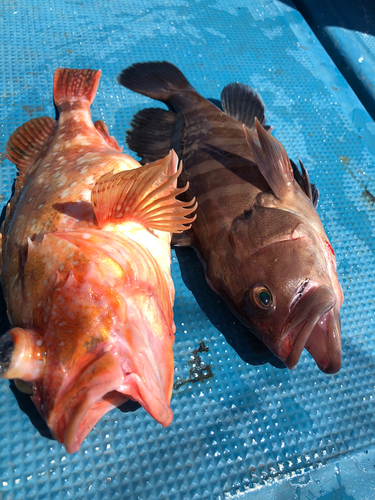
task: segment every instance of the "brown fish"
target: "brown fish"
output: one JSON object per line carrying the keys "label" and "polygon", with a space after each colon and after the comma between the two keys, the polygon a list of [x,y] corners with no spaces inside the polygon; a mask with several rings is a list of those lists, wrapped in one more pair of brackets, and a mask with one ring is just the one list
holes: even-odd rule
{"label": "brown fish", "polygon": [[92,123],[90,110],[100,79],[100,71],[60,69],[55,72],[53,95],[60,114],[57,122],[47,116],[30,120],[15,131],[7,143],[7,156],[18,167],[18,176],[2,229],[1,281],[12,329],[0,339],[0,377],[26,381],[32,394],[32,399],[57,440],[64,444],[69,453],[76,452],[91,429],[105,413],[129,400],[138,401],[149,414],[164,426],[170,425],[172,412],[169,406],[172,392],[174,327],[173,314],[174,289],[170,274],[170,232],[183,231],[190,222],[186,217],[195,208],[174,198],[183,190],[174,187],[180,171],[176,154],[170,151],[164,159],[144,166],[123,153],[103,122]]}
{"label": "brown fish", "polygon": [[310,183],[307,173],[302,164],[302,174],[290,161],[283,146],[265,128],[264,106],[260,98],[250,87],[240,84],[231,84],[224,88],[221,98],[223,111],[201,96],[174,65],[166,62],[137,63],[124,70],[119,77],[119,83],[132,90],[166,103],[170,111],[159,109],[144,109],[135,116],[128,137],[128,145],[146,161],[153,161],[163,156],[172,146],[183,162],[183,178],[191,184],[187,195],[196,197],[198,204],[197,218],[192,228],[173,241],[178,245],[195,247],[203,263],[208,283],[226,302],[235,314],[291,369],[296,365],[304,347],[308,350],[324,373],[336,373],[341,367],[341,351],[339,310],[343,301],[343,293],[337,277],[335,256],[314,206],[317,200],[317,190]]}

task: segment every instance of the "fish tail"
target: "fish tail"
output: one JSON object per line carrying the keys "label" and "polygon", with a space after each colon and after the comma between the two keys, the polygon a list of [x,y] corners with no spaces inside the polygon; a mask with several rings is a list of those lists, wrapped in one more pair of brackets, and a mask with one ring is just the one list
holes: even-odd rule
{"label": "fish tail", "polygon": [[118,78],[118,82],[125,87],[133,91],[147,96],[163,102],[173,101],[173,95],[179,93],[182,89],[183,91],[190,90],[195,91],[183,74],[178,68],[169,62],[164,61],[162,62],[156,62],[136,63],[122,71]]}
{"label": "fish tail", "polygon": [[54,101],[57,107],[61,106],[64,102],[87,101],[91,104],[95,97],[101,75],[101,70],[79,69],[58,68],[55,73],[54,78],[53,95]]}

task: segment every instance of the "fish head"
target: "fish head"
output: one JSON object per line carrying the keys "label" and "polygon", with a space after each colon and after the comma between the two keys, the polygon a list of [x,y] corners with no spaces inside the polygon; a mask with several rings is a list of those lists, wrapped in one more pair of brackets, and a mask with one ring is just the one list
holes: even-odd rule
{"label": "fish head", "polygon": [[173,379],[173,354],[172,350],[174,329],[169,288],[150,253],[130,240],[97,230],[87,230],[83,233],[75,232],[48,234],[39,240],[29,241],[28,258],[25,269],[25,297],[29,289],[35,292],[30,297],[33,314],[32,327],[15,327],[2,337],[0,344],[0,375],[5,378],[21,379],[30,385],[34,402],[56,439],[63,444],[69,453],[76,452],[89,432],[105,413],[128,401],[137,401],[156,420],[164,426],[169,425],[173,416],[170,407]]}
{"label": "fish head", "polygon": [[225,275],[225,284],[221,290],[217,290],[226,300],[237,316],[268,346],[270,350],[290,368],[295,367],[304,348],[308,350],[321,370],[326,373],[335,373],[340,369],[341,361],[340,320],[339,311],[344,298],[337,278],[335,256],[326,236],[319,233],[295,213],[274,208],[258,207],[235,221],[229,235],[229,239],[233,254],[231,259],[227,259],[227,267],[222,270],[221,277],[211,276],[211,283],[222,283]]}

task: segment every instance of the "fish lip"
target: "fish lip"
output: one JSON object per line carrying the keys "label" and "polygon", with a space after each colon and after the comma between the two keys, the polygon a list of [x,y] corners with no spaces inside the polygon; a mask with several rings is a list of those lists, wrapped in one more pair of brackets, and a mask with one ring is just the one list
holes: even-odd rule
{"label": "fish lip", "polygon": [[58,401],[48,418],[47,423],[57,440],[64,445],[67,453],[76,453],[80,448],[82,443],[92,429],[104,414],[131,399],[139,402],[152,417],[164,426],[170,425],[173,417],[172,410],[168,407],[169,401],[162,394],[152,390],[140,376],[134,373],[123,373],[117,356],[110,351],[106,351],[99,359],[88,365],[84,371]]}
{"label": "fish lip", "polygon": [[[291,343],[292,347],[289,353],[283,361],[286,366],[291,369],[296,366],[305,347],[313,357],[321,371],[325,373],[335,373],[341,368],[341,351],[339,318],[336,306],[337,300],[333,291],[325,285],[320,286],[309,289],[296,305],[286,323],[284,331],[284,338],[282,342],[285,345]],[[315,348],[310,350],[305,346],[312,336],[319,336],[321,341],[323,337],[325,345],[321,345],[322,350],[318,352]],[[329,327],[328,331],[319,326],[319,322]],[[323,360],[320,353],[323,352]],[[332,331],[329,329],[333,326]]]}

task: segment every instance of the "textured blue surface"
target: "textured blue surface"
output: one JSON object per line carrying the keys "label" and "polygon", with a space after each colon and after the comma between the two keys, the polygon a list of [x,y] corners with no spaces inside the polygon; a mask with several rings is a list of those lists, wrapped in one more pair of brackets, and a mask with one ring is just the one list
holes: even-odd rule
{"label": "textured blue surface", "polygon": [[343,74],[370,114],[375,120],[375,3],[371,0],[296,0],[295,3],[298,8],[332,58],[335,64]]}
{"label": "textured blue surface", "polygon": [[[173,252],[172,271],[176,286],[175,320],[177,327],[175,353],[176,388],[172,400],[174,422],[164,430],[141,409],[134,413],[111,412],[100,421],[76,455],[68,456],[60,445],[41,436],[25,413],[21,411],[7,381],[0,382],[0,500],[49,499],[169,499],[186,500],[242,498],[313,499],[370,499],[375,497],[374,327],[375,257],[374,231],[375,227],[375,124],[298,12],[278,0],[162,0],[125,2],[121,0],[60,1],[4,0],[0,4],[1,51],[2,69],[0,76],[0,151],[13,130],[31,117],[54,114],[51,95],[53,74],[57,66],[102,68],[103,78],[92,109],[93,119],[103,119],[121,144],[134,113],[153,102],[118,86],[115,79],[120,70],[134,62],[166,59],[178,65],[197,89],[207,97],[218,98],[224,85],[235,80],[255,86],[266,104],[267,119],[293,159],[300,156],[321,193],[319,212],[336,253],[345,299],[342,311],[343,341],[343,367],[336,376],[323,375],[306,352],[294,372],[272,366],[261,353],[251,365],[243,361],[223,336],[223,332],[232,339],[244,335],[241,327],[204,283],[203,272],[192,251]],[[5,159],[0,166],[3,202],[8,198],[16,169]],[[193,374],[209,375],[208,364],[213,376],[205,379]],[[202,341],[208,350],[196,351]]]}

